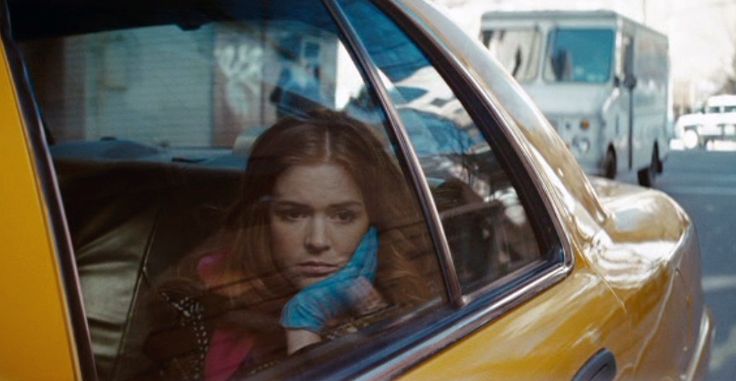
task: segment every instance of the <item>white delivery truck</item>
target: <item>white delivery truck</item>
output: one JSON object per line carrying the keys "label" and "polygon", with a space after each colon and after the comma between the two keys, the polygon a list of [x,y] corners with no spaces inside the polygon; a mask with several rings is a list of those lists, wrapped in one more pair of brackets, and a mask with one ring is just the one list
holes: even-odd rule
{"label": "white delivery truck", "polygon": [[636,170],[641,185],[651,186],[656,174],[661,173],[672,133],[672,114],[668,51],[668,40],[666,36],[614,12],[602,11],[525,11],[521,12],[493,11],[482,15],[481,30],[482,42],[528,92],[571,149],[582,166],[590,174],[613,178],[619,173]]}

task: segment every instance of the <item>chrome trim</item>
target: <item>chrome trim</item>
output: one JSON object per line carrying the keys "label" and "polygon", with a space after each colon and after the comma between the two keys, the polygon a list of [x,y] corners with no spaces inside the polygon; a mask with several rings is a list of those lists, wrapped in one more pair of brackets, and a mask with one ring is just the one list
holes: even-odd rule
{"label": "chrome trim", "polygon": [[[476,300],[481,298],[490,293],[491,291],[500,289],[505,286],[512,284],[523,275],[529,273],[536,268],[545,268],[544,264],[547,264],[549,261],[542,258],[536,261],[529,263],[524,266],[493,281],[477,289],[467,293],[463,297],[465,304],[469,304]],[[538,277],[544,276],[548,272],[563,266],[557,265],[548,266]],[[528,284],[533,282],[529,281],[518,285],[519,289],[523,289]]]}
{"label": "chrome trim", "polygon": [[368,80],[375,90],[381,104],[386,112],[389,123],[393,126],[393,130],[401,151],[406,157],[412,180],[418,195],[425,217],[430,220],[428,225],[432,239],[438,251],[438,258],[446,285],[448,299],[452,305],[459,307],[463,303],[461,286],[455,268],[449,245],[446,238],[445,232],[427,181],[418,158],[398,113],[394,107],[380,77],[376,67],[352,26],[336,0],[323,0],[324,4],[332,15],[341,31],[353,48],[346,47],[349,51],[353,51],[357,60],[364,69]]}
{"label": "chrome trim", "polygon": [[83,302],[83,298],[74,255],[74,251],[52,158],[47,147],[47,138],[43,126],[43,122],[30,82],[28,70],[12,37],[11,23],[7,1],[2,1],[0,14],[1,22],[0,33],[12,82],[15,88],[21,121],[27,133],[26,139],[34,166],[35,174],[38,181],[50,234],[53,244],[60,286],[63,290],[64,305],[67,313],[68,325],[72,332],[69,338],[72,354],[77,363],[74,367],[76,375],[86,380],[98,380],[92,347],[91,337]]}

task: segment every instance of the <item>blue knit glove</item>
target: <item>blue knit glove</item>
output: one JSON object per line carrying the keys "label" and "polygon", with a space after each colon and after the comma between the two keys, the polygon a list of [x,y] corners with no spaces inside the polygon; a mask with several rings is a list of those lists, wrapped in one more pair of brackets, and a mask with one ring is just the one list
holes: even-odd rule
{"label": "blue knit glove", "polygon": [[344,267],[325,279],[303,289],[292,298],[282,309],[281,325],[288,329],[305,329],[316,333],[320,332],[328,321],[347,312],[363,299],[374,292],[372,284],[375,279],[378,262],[377,254],[379,245],[377,228],[371,227],[363,237],[351,259]]}

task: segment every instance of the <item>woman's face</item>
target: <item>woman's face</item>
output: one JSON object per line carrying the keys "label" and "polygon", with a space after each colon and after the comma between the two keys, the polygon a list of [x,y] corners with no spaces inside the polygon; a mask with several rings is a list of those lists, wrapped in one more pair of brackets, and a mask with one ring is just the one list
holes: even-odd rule
{"label": "woman's face", "polygon": [[337,164],[321,163],[312,165],[297,165],[290,168],[278,177],[275,184],[270,212],[271,249],[277,263],[287,276],[298,288],[302,289],[327,277],[341,268],[348,262],[369,226],[368,215],[361,190],[347,171]]}

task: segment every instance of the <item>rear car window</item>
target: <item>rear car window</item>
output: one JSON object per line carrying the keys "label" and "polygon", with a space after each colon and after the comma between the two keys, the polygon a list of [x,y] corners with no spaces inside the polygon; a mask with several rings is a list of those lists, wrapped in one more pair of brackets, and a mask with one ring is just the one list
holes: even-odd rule
{"label": "rear car window", "polygon": [[[317,3],[253,1],[235,4],[214,2],[198,13],[189,8],[165,12],[154,6],[135,15],[122,14],[108,25],[103,18],[72,20],[41,36],[28,32],[20,44],[47,133],[73,244],[98,373],[102,379],[231,377],[254,375],[283,365],[289,359],[318,362],[362,345],[376,335],[389,333],[403,322],[445,304],[444,286],[426,225],[384,115],[342,41],[328,12]],[[405,88],[408,97],[422,99],[426,90]],[[305,331],[310,341],[290,334]],[[298,366],[285,373],[297,375]]]}

